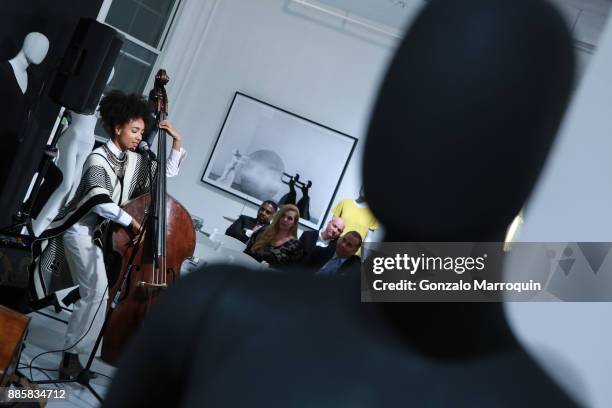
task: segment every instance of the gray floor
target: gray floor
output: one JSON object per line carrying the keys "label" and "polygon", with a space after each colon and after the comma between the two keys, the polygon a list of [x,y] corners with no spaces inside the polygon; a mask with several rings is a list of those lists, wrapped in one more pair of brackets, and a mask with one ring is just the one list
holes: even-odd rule
{"label": "gray floor", "polygon": [[[23,350],[20,362],[20,372],[30,378],[30,371],[27,367],[31,359],[44,352],[63,349],[64,337],[67,325],[63,323],[37,313],[32,313],[28,332],[25,343],[27,347]],[[65,407],[96,407],[100,406],[96,398],[85,388],[79,384],[40,385],[41,388],[52,389],[62,388],[66,390],[67,399],[63,401],[50,401],[48,406],[56,408]],[[91,380],[92,387],[102,396],[106,395],[111,379],[104,376],[112,377],[115,368],[105,363],[96,357],[92,366],[92,370],[101,374],[96,378]],[[55,352],[38,356],[32,365],[57,370],[61,359],[62,352]],[[66,310],[56,315],[52,308],[46,308],[41,312],[67,321],[70,315]],[[33,369],[32,374],[34,380],[49,380],[41,371]],[[58,371],[45,371],[51,379],[58,379]],[[88,356],[81,356],[81,362],[84,366]],[[58,297],[62,299],[62,291]]]}
{"label": "gray floor", "polygon": [[[27,377],[32,378],[36,381],[54,379],[59,378],[57,369],[60,363],[67,325],[53,318],[61,319],[67,322],[71,312],[63,310],[57,315],[51,306],[40,311],[48,316],[38,313],[30,313],[31,320],[25,342],[26,346],[22,353],[19,371]],[[69,384],[53,384],[41,385],[40,388],[51,389],[65,389],[68,398],[64,401],[49,401],[50,406],[54,408],[67,407],[100,407],[99,403],[89,390],[76,383]],[[92,387],[104,398],[111,381],[115,368],[105,363],[96,357],[93,362],[91,370],[100,373],[97,378],[91,380]],[[185,262],[181,270],[182,275],[190,272],[198,267],[206,264],[207,257],[191,262]],[[32,363],[34,367],[49,368],[45,372],[49,377],[39,370],[33,368],[31,372],[28,366],[33,357],[37,359]],[[72,288],[68,288],[57,292],[60,301]],[[205,253],[211,253],[225,260],[224,255],[219,251],[205,251]],[[81,363],[85,365],[89,356],[80,356]],[[212,256],[212,262],[220,260]],[[56,351],[38,356],[38,355],[50,351]],[[241,259],[239,257],[236,263],[240,263]]]}

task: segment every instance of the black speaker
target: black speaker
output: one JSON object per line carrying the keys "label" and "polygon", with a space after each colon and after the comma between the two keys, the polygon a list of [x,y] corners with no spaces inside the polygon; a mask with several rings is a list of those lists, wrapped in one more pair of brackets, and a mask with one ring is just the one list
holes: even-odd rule
{"label": "black speaker", "polygon": [[49,96],[57,103],[77,113],[90,114],[95,111],[115,61],[123,43],[123,38],[115,29],[90,18],[84,18],[79,21],[68,47],[61,62],[57,73],[50,87]]}
{"label": "black speaker", "polygon": [[6,286],[22,288],[27,288],[28,284],[28,266],[31,261],[31,238],[27,236],[16,234],[10,234],[0,233],[0,286]]}
{"label": "black speaker", "polygon": [[32,239],[31,237],[18,234],[8,234],[0,233],[0,304],[25,313],[29,313],[29,294],[28,290],[29,286],[29,275],[28,266],[31,262],[31,247]]}

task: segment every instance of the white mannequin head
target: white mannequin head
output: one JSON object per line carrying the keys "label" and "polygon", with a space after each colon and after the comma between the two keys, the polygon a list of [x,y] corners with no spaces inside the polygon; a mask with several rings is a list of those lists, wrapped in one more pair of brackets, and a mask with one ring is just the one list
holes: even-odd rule
{"label": "white mannequin head", "polygon": [[49,48],[49,41],[46,36],[38,32],[30,32],[25,38],[22,49],[23,53],[27,60],[28,64],[40,64],[46,56]]}
{"label": "white mannequin head", "polygon": [[28,87],[28,74],[26,70],[30,64],[38,65],[46,57],[49,47],[49,42],[46,36],[38,32],[30,32],[25,38],[22,48],[16,56],[8,61],[12,67],[18,85],[23,93],[24,95]]}

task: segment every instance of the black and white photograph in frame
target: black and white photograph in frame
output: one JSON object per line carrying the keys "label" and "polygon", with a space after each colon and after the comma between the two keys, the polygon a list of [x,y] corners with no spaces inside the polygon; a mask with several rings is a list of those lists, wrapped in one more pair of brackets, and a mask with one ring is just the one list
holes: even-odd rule
{"label": "black and white photograph in frame", "polygon": [[334,196],[354,150],[357,139],[244,94],[237,91],[233,100],[201,180],[206,183],[256,204],[269,199],[282,204],[296,204],[300,210],[300,223],[308,228],[319,229],[329,211]]}

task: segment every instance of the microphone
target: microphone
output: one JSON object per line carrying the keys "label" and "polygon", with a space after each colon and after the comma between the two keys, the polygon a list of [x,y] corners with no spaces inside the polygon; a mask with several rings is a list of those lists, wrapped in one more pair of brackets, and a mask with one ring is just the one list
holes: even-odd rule
{"label": "microphone", "polygon": [[150,149],[149,145],[146,141],[142,140],[139,144],[137,148],[137,151],[146,156],[151,160],[155,160],[157,158],[156,157],[155,153],[151,150]]}

